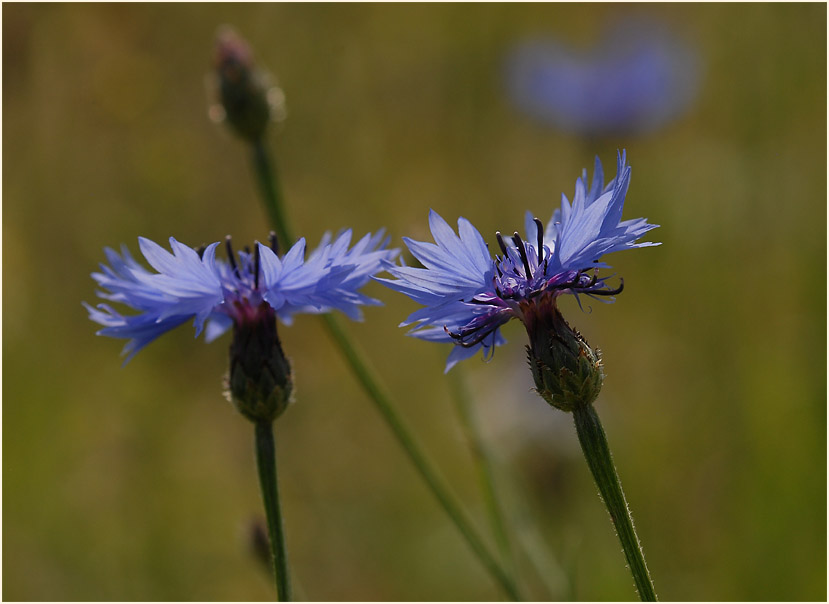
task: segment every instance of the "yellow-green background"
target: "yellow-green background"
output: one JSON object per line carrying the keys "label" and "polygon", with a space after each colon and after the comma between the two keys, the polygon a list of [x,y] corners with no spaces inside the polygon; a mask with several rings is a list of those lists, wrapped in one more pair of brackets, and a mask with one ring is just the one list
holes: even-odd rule
{"label": "yellow-green background", "polygon": [[[232,234],[239,243],[265,237],[268,231],[242,143],[208,120],[206,84],[217,26],[232,23],[249,41],[287,95],[288,119],[271,136],[295,228],[315,243],[326,229],[351,226],[360,234],[386,226],[399,246],[403,234],[426,240],[429,207],[451,220],[466,215],[492,243],[494,231],[521,228],[527,207],[544,219],[598,153],[612,176],[616,149],[625,146],[634,171],[625,214],[663,225],[651,234],[664,245],[609,258],[628,286],[614,306],[595,305],[590,315],[567,303],[567,318],[604,352],[608,377],[597,407],[603,419],[658,591],[665,600],[824,600],[826,593],[826,6],[822,5],[182,5],[5,5],[3,13],[3,595],[6,600],[266,600],[274,597],[267,575],[246,550],[246,527],[261,511],[249,426],[221,396],[228,338],[206,346],[187,325],[163,337],[121,368],[119,341],[96,337],[80,301],[95,301],[91,273],[109,246],[144,236],[163,242],[171,235],[194,246]],[[297,403],[278,421],[277,438],[288,545],[299,595],[316,600],[490,600],[502,596],[422,484],[313,316],[280,331],[295,368]],[[524,359],[522,327],[516,323],[504,329],[509,342],[488,365],[474,359],[463,366],[523,551],[533,550],[547,586],[521,557],[522,582],[529,597],[544,599],[630,599],[635,595],[617,542],[578,448],[570,418],[534,397]],[[588,142],[535,123],[509,106],[499,80],[504,50],[524,36],[549,33],[589,46],[606,19],[632,13],[656,16],[698,47],[704,74],[698,98],[686,116],[650,135]],[[387,303],[349,327],[389,386],[400,409],[483,531],[487,526],[471,460],[441,368],[447,349],[406,337],[397,325],[416,305],[375,283],[367,290]]]}

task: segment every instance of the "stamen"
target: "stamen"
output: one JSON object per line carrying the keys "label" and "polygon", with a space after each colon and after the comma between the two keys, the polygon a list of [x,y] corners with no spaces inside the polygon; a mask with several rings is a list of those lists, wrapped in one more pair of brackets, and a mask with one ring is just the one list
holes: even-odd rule
{"label": "stamen", "polygon": [[493,276],[493,284],[494,290],[496,294],[498,297],[503,299],[504,297],[501,291],[498,286],[497,281]]}
{"label": "stamen", "polygon": [[505,258],[506,256],[507,258],[507,249],[502,237],[501,233],[498,231],[496,233],[496,237],[501,250]]}
{"label": "stamen", "polygon": [[[591,277],[589,281],[586,285],[579,287],[585,289],[589,288],[595,285],[598,279],[598,271],[596,271]],[[576,284],[580,278],[585,273],[584,271],[579,273],[579,275],[576,279]]]}
{"label": "stamen", "polygon": [[[487,331],[483,329],[483,326],[474,330],[470,330],[466,333],[455,333],[451,331],[444,325],[444,330],[457,344],[464,348],[470,348],[482,342],[492,331]],[[466,336],[477,331],[478,332],[472,340],[467,342],[463,341]]]}
{"label": "stamen", "polygon": [[231,236],[227,234],[225,242],[228,260],[237,278],[240,278],[240,274],[238,268],[235,258],[234,252],[232,248],[231,241]]}
{"label": "stamen", "polygon": [[591,295],[610,296],[617,295],[623,291],[624,287],[624,282],[622,278],[620,278],[620,284],[617,289],[612,289],[598,290],[587,292]]}
{"label": "stamen", "polygon": [[580,286],[579,284],[581,277],[587,270],[579,270],[576,274],[570,281],[563,282],[555,286],[555,289],[560,290],[577,288],[582,289],[587,286]]}
{"label": "stamen", "polygon": [[278,240],[275,231],[270,231],[269,235],[269,239],[270,247],[275,254],[278,254]]}
{"label": "stamen", "polygon": [[259,284],[260,262],[260,256],[259,247],[260,246],[256,245],[254,255],[254,288],[258,290]]}
{"label": "stamen", "polygon": [[525,275],[527,279],[532,279],[532,272],[528,260],[524,243],[517,231],[516,231],[513,236],[513,240],[517,246],[519,254],[522,260],[525,270]]}
{"label": "stamen", "polygon": [[203,257],[203,255],[206,249],[206,246],[202,245],[195,250],[201,260]]}
{"label": "stamen", "polygon": [[[536,216],[533,220],[537,228],[538,257],[539,267],[544,259],[543,257],[544,253],[543,242],[544,229],[542,223]],[[545,273],[546,271],[546,265],[545,267]]]}

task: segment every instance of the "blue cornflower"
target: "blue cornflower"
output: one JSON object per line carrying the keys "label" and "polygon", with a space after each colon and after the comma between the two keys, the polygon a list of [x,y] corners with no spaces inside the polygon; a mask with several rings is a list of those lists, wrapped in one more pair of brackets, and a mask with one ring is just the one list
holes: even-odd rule
{"label": "blue cornflower", "polygon": [[234,254],[229,236],[226,241],[227,262],[216,258],[217,242],[197,251],[170,237],[172,254],[148,239],[139,237],[139,246],[146,260],[158,272],[151,272],[136,261],[125,246],[119,252],[105,247],[108,264],[100,264],[101,271],[91,274],[101,289],[97,295],[109,302],[122,304],[138,312],[124,316],[106,302],[93,307],[85,303],[90,319],[104,327],[97,334],[129,340],[123,350],[128,360],[142,348],[161,335],[179,325],[193,319],[197,337],[204,330],[207,342],[216,339],[230,328],[273,321],[278,317],[283,323],[290,324],[294,315],[300,313],[324,313],[337,309],[356,321],[362,318],[360,306],[381,304],[358,291],[381,267],[383,262],[393,260],[399,251],[387,248],[389,239],[381,232],[367,235],[349,249],[353,231],[345,230],[332,241],[330,234],[324,236],[318,247],[305,258],[306,239],[298,240],[283,257],[277,256],[275,236],[271,235],[271,248],[257,242],[252,253],[248,250]]}
{"label": "blue cornflower", "polygon": [[540,324],[550,324],[552,314],[559,316],[554,300],[562,294],[586,295],[592,297],[614,296],[622,290],[622,283],[616,288],[609,287],[606,276],[599,276],[598,269],[609,267],[599,258],[611,252],[659,244],[635,243],[644,233],[656,227],[643,218],[621,221],[622,211],[630,180],[630,170],[624,154],[618,154],[617,176],[605,186],[601,162],[597,157],[592,181],[588,184],[586,169],[577,181],[572,205],[565,195],[546,227],[528,211],[525,220],[526,241],[517,232],[511,237],[496,236],[502,254],[493,259],[482,236],[467,219],[458,218],[458,234],[433,210],[428,218],[435,244],[403,238],[407,247],[424,268],[401,266],[385,261],[387,271],[398,280],[378,279],[391,288],[405,294],[424,306],[410,315],[400,326],[414,325],[410,335],[431,341],[455,343],[455,347],[448,357],[446,370],[482,349],[484,358],[492,356],[495,346],[505,344],[499,328],[514,317],[525,324],[532,340]]}
{"label": "blue cornflower", "polygon": [[599,44],[586,51],[576,51],[556,39],[539,39],[522,42],[511,50],[506,61],[506,75],[508,94],[517,106],[531,115],[560,129],[590,136],[640,133],[652,130],[668,122],[686,109],[695,96],[698,85],[698,61],[694,48],[658,22],[628,19],[613,24],[599,38]]}

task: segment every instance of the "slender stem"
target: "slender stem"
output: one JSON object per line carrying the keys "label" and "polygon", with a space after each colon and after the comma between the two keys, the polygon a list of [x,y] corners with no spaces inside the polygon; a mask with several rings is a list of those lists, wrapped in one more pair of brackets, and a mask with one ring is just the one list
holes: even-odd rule
{"label": "slender stem", "polygon": [[[423,453],[373,371],[369,368],[365,356],[347,336],[338,318],[330,313],[320,315],[326,328],[356,377],[430,489],[463,536],[472,550],[493,577],[513,600],[520,599],[518,590],[511,577],[489,551],[475,529]],[[294,242],[292,231],[286,219],[276,173],[265,149],[263,140],[253,145],[254,168],[272,225],[282,245],[286,248]]]}
{"label": "slender stem", "polygon": [[374,372],[363,359],[363,355],[349,339],[343,330],[337,317],[329,313],[322,316],[331,336],[337,344],[355,375],[370,397],[419,473],[463,536],[472,550],[494,578],[498,581],[506,593],[514,600],[521,600],[516,584],[512,578],[492,555],[461,508],[454,499],[443,481],[423,453],[414,437],[395,408]]}
{"label": "slender stem", "polygon": [[272,558],[273,568],[278,597],[278,601],[284,602],[292,599],[286,547],[279,499],[275,449],[272,422],[266,421],[258,421],[255,425],[256,457],[261,489],[266,513]]}
{"label": "slender stem", "polygon": [[626,559],[633,576],[641,601],[656,601],[656,594],[644,559],[644,555],[633,525],[632,519],[612,458],[605,433],[598,416],[591,404],[572,411],[579,440],[586,460],[607,508],[622,545]]}
{"label": "slender stem", "polygon": [[[550,595],[562,591],[561,585],[567,586],[568,593],[570,583],[566,578],[559,562],[544,545],[535,526],[511,527],[514,538],[510,539],[504,506],[497,493],[492,455],[483,438],[476,417],[474,404],[461,366],[456,366],[449,374],[449,381],[453,399],[466,437],[475,458],[479,479],[491,525],[504,563],[514,580],[517,576],[517,560],[521,560],[525,569],[530,567]],[[515,518],[529,520],[533,515],[527,510],[521,510],[520,497],[511,508],[517,505]]]}
{"label": "slender stem", "polygon": [[294,242],[291,227],[284,210],[283,198],[276,169],[275,163],[271,162],[263,139],[252,144],[254,170],[269,216],[271,224],[277,236],[280,247],[284,253]]}
{"label": "slender stem", "polygon": [[456,367],[449,377],[453,400],[477,467],[479,481],[492,529],[503,561],[513,577],[515,576],[515,563],[511,544],[506,526],[503,507],[499,500],[495,486],[491,454],[482,437],[475,417],[475,413],[462,368]]}

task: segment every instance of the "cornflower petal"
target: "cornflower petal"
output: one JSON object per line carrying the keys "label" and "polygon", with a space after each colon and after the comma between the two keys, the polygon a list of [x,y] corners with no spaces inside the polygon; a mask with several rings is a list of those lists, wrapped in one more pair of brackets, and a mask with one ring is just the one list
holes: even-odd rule
{"label": "cornflower petal", "polygon": [[207,321],[204,329],[205,341],[209,343],[218,338],[229,330],[233,325],[233,319],[226,315],[217,313],[213,313]]}
{"label": "cornflower petal", "polygon": [[100,335],[129,340],[122,350],[122,356],[126,357],[124,363],[128,362],[141,349],[162,334],[186,322],[191,317],[187,316],[169,317],[163,320],[156,320],[154,316],[145,314],[126,317],[117,312],[106,304],[100,304],[95,308],[86,303],[82,303],[89,313],[89,318],[105,327],[96,333]]}
{"label": "cornflower petal", "polygon": [[[280,312],[279,317],[285,322],[295,313],[322,313],[338,310],[355,320],[360,320],[362,316],[359,306],[370,304],[375,305],[380,303],[357,292],[382,267],[382,263],[394,259],[399,251],[385,249],[389,239],[383,240],[383,233],[365,235],[352,249],[348,249],[353,232],[349,229],[340,233],[332,244],[330,235],[325,233],[320,244],[304,261],[305,240],[299,240],[282,260],[281,271],[275,280],[266,277],[264,299]],[[264,263],[270,262],[275,255],[266,248],[259,248]]]}
{"label": "cornflower petal", "polygon": [[[479,244],[476,248],[469,249],[469,243],[478,243],[475,237],[483,244],[483,239],[474,227],[462,218],[458,220],[459,229],[462,233],[461,237],[457,236],[453,230],[438,213],[431,209],[429,216],[430,228],[436,243],[443,251],[462,265],[464,270],[471,275],[482,275],[487,270],[491,263],[488,251],[484,243],[482,258]],[[465,232],[467,241],[462,240]]]}
{"label": "cornflower petal", "polygon": [[150,240],[139,237],[139,244],[148,262],[159,271],[159,274],[137,274],[138,278],[147,285],[167,296],[167,302],[156,307],[158,322],[173,316],[186,315],[195,316],[196,336],[200,334],[207,316],[211,313],[214,307],[223,301],[223,293],[221,280],[215,265],[215,249],[219,243],[214,243],[207,247],[201,257],[195,250],[180,243],[171,237],[169,241],[174,254],[171,254]]}
{"label": "cornflower petal", "polygon": [[[271,289],[278,289],[281,277],[283,273],[283,263],[276,254],[270,248],[259,243],[257,245],[259,250],[261,267],[261,277],[265,291],[270,292]],[[279,306],[271,303],[275,310],[279,310]],[[269,293],[266,293],[264,297],[268,299]]]}

